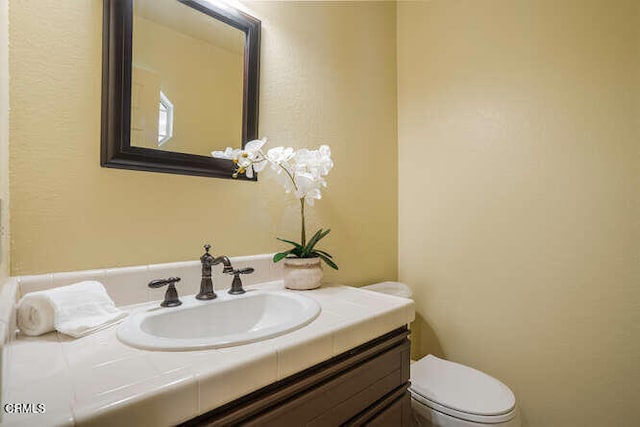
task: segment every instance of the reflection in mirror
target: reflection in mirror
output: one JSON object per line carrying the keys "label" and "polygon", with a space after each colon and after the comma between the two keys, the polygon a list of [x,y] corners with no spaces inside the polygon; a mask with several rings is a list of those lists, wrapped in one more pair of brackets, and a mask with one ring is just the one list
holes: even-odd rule
{"label": "reflection in mirror", "polygon": [[214,150],[220,150],[227,146],[242,147],[244,63],[245,33],[175,0],[133,0],[133,13],[130,146],[206,156]]}
{"label": "reflection in mirror", "polygon": [[158,122],[158,146],[160,147],[170,139],[173,137],[173,104],[164,93],[160,89],[159,115]]}

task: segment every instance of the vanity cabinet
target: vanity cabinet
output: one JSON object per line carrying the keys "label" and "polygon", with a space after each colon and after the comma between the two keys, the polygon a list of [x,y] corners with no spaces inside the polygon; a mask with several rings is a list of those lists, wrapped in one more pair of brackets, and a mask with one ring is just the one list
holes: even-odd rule
{"label": "vanity cabinet", "polygon": [[228,426],[232,425],[253,426],[361,426],[411,426],[410,398],[408,393],[410,364],[408,330],[404,327],[391,332],[294,375],[263,388],[183,424],[187,426]]}

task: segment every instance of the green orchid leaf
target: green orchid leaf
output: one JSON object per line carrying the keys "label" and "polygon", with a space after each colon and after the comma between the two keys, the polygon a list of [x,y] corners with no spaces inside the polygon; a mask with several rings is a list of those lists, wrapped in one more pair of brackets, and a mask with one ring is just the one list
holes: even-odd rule
{"label": "green orchid leaf", "polygon": [[308,241],[304,248],[307,253],[310,253],[317,242],[318,236],[322,233],[322,229],[319,229]]}
{"label": "green orchid leaf", "polygon": [[318,256],[330,267],[336,270],[339,270],[338,266],[335,264],[336,263],[326,256],[320,253],[318,253]]}
{"label": "green orchid leaf", "polygon": [[287,251],[275,254],[273,258],[273,262],[276,263],[280,261],[286,257],[290,254],[292,250]]}
{"label": "green orchid leaf", "polygon": [[276,238],[276,239],[286,243],[288,243],[292,245],[297,249],[301,249],[303,248],[302,245],[299,244],[295,242],[288,240],[277,237]]}
{"label": "green orchid leaf", "polygon": [[326,229],[328,230],[324,230],[323,234],[322,232],[318,239],[318,242],[330,233],[331,229]]}
{"label": "green orchid leaf", "polygon": [[307,251],[310,252],[312,251],[315,245],[331,231],[330,229],[323,231],[323,229],[319,229],[309,241],[306,247]]}
{"label": "green orchid leaf", "polygon": [[324,255],[330,258],[333,258],[332,255],[322,250],[315,249],[314,252],[318,252],[316,253]]}

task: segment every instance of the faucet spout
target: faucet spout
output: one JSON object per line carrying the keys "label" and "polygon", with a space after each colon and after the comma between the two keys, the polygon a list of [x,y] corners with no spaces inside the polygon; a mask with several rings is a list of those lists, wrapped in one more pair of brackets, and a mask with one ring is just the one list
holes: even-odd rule
{"label": "faucet spout", "polygon": [[229,259],[227,256],[221,256],[214,258],[211,265],[216,265],[222,263],[223,265],[223,273],[229,273],[233,272],[233,268]]}

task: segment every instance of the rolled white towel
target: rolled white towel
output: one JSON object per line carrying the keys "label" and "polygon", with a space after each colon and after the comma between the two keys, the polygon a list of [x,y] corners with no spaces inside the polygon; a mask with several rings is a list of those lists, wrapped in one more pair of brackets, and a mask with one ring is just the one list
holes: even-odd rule
{"label": "rolled white towel", "polygon": [[116,308],[114,303],[108,295],[102,284],[96,281],[86,281],[75,284],[26,294],[18,303],[17,314],[18,326],[25,335],[36,336],[56,330],[73,337],[80,337],[96,331],[115,323],[124,318],[128,314]]}
{"label": "rolled white towel", "polygon": [[54,310],[48,299],[43,297],[32,297],[32,294],[28,294],[19,301],[17,313],[17,322],[20,329],[24,334],[31,336],[38,336],[55,330],[54,320],[55,316]]}

